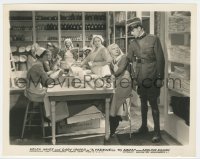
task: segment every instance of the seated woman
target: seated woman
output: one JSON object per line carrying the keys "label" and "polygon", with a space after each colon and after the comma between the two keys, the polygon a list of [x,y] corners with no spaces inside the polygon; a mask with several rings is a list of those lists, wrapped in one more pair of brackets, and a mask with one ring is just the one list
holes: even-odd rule
{"label": "seated woman", "polygon": [[48,76],[53,77],[56,73],[57,75],[57,71],[58,72],[62,69],[59,69],[59,61],[53,61],[52,56],[52,52],[48,50],[46,50],[47,52],[46,54],[47,58],[48,59],[43,62],[43,66],[46,73],[47,71]]}
{"label": "seated woman", "polygon": [[[120,122],[122,119],[120,115],[119,117],[120,112],[119,111],[121,106],[123,106],[123,104],[130,95],[132,91],[131,83],[131,79],[130,74],[128,70],[128,62],[125,54],[123,54],[121,50],[118,46],[117,44],[112,44],[108,46],[108,50],[112,57],[112,62],[110,66],[111,67],[111,71],[115,78],[115,94],[114,94],[111,102],[110,115],[110,136],[113,136],[119,124],[119,120]],[[123,79],[124,81],[126,83],[123,83]]]}
{"label": "seated woman", "polygon": [[43,64],[45,72],[47,72],[47,73],[49,76],[52,72],[53,74],[53,70],[52,66],[53,68],[52,54],[48,49],[46,54],[47,56],[47,60],[44,61]]}
{"label": "seated woman", "polygon": [[112,58],[105,47],[102,44],[104,41],[103,37],[100,35],[93,35],[92,42],[92,43],[94,46],[93,50],[89,53],[89,55],[85,58],[81,64],[81,66],[86,67],[90,67],[93,73],[98,74],[99,74],[99,69],[100,67],[111,63],[112,59]]}
{"label": "seated woman", "polygon": [[[46,92],[49,85],[56,84],[58,78],[62,78],[62,76],[60,76],[64,73],[60,71],[58,75],[58,76],[53,79],[48,76],[44,69],[43,62],[48,60],[48,51],[45,49],[40,47],[40,48],[37,49],[36,54],[37,61],[35,63],[28,71],[27,76],[27,85],[25,91],[25,95],[29,100],[37,102],[44,102],[46,115],[47,118],[50,118],[50,104],[47,95],[46,97]],[[68,110],[66,106],[60,103],[56,110],[57,113],[55,113],[60,115],[56,117],[57,120],[66,118],[69,115]]]}
{"label": "seated woman", "polygon": [[62,59],[61,55],[61,51],[56,43],[54,43],[48,42],[47,44],[47,48],[46,46],[47,50],[49,50],[50,51],[52,55],[51,54],[52,58],[53,63],[55,63],[61,60]]}

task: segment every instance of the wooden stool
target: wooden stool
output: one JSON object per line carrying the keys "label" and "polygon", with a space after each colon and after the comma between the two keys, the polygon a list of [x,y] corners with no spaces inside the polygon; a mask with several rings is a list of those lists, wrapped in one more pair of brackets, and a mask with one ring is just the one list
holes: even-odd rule
{"label": "wooden stool", "polygon": [[[22,139],[24,136],[24,132],[26,127],[29,127],[29,129],[32,127],[41,127],[42,131],[42,134],[44,138],[45,136],[45,131],[44,122],[44,118],[43,113],[44,115],[43,108],[43,103],[37,102],[32,101],[28,100],[28,104],[27,104],[24,118],[21,137]],[[38,119],[34,119],[34,116],[38,114],[41,117]],[[40,121],[40,124],[36,124],[32,122],[35,121]],[[35,105],[36,104],[38,105]]]}

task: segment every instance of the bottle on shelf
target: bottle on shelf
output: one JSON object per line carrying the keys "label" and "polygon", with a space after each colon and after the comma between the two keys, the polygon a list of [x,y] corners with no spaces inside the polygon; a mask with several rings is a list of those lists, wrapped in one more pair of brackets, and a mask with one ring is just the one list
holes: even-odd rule
{"label": "bottle on shelf", "polygon": [[85,20],[88,20],[88,15],[85,15]]}
{"label": "bottle on shelf", "polygon": [[80,30],[82,30],[82,24],[80,22]]}
{"label": "bottle on shelf", "polygon": [[91,24],[90,26],[90,30],[94,30],[94,24]]}
{"label": "bottle on shelf", "polygon": [[71,15],[71,20],[75,20],[75,17],[73,13]]}
{"label": "bottle on shelf", "polygon": [[101,24],[98,24],[97,26],[97,30],[101,30]]}
{"label": "bottle on shelf", "polygon": [[101,24],[101,29],[99,30],[103,30],[104,28],[104,24]]}
{"label": "bottle on shelf", "polygon": [[94,30],[98,30],[98,24],[95,24],[94,26]]}
{"label": "bottle on shelf", "polygon": [[79,20],[82,20],[82,15],[83,14],[79,13]]}
{"label": "bottle on shelf", "polygon": [[77,25],[75,24],[73,24],[73,30],[77,30]]}

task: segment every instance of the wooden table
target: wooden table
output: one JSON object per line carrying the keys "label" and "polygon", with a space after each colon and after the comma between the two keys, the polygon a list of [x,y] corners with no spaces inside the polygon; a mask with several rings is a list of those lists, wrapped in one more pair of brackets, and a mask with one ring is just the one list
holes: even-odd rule
{"label": "wooden table", "polygon": [[57,85],[52,88],[48,88],[47,90],[47,94],[49,97],[51,110],[52,122],[52,144],[55,145],[56,143],[56,125],[55,116],[56,102],[59,101],[70,101],[89,100],[100,99],[105,100],[105,115],[106,113],[105,122],[105,139],[108,140],[109,138],[109,114],[110,104],[110,100],[114,92],[113,88],[106,88],[108,89],[103,88],[93,89],[90,87],[89,86],[85,88],[61,87],[60,85]]}

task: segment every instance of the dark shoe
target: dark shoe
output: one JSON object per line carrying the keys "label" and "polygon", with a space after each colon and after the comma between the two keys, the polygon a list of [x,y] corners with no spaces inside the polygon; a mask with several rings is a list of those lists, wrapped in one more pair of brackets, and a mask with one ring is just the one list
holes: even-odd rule
{"label": "dark shoe", "polygon": [[144,134],[148,133],[148,127],[146,126],[142,126],[138,129],[137,134]]}
{"label": "dark shoe", "polygon": [[161,137],[160,132],[160,124],[159,115],[159,111],[157,110],[153,110],[152,112],[154,124],[154,135],[152,139],[152,142],[155,143],[161,142],[160,141]]}
{"label": "dark shoe", "polygon": [[160,133],[155,133],[152,139],[152,143],[156,143],[160,142],[161,138],[161,137]]}

